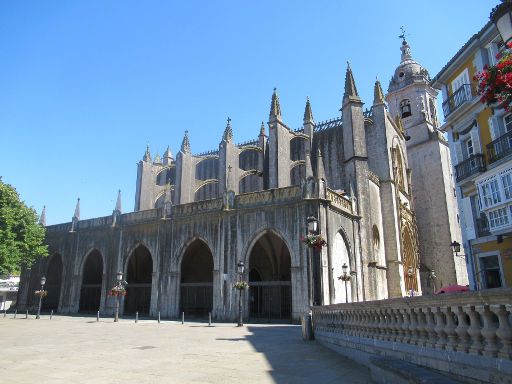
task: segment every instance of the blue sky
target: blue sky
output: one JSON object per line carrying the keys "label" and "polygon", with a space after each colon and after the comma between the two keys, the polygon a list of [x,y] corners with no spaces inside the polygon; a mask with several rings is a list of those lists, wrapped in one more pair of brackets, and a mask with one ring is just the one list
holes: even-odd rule
{"label": "blue sky", "polygon": [[192,153],[218,148],[228,115],[232,120],[235,143],[257,138],[261,121],[267,122],[272,88],[278,87],[284,121],[294,129],[301,125],[306,96],[310,96],[315,120],[319,121],[338,116],[343,90],[346,62],[350,61],[359,93],[368,105],[372,102],[374,81],[378,76],[386,91],[389,80],[400,60],[400,26],[405,25],[413,56],[434,76],[465,42],[485,24],[497,0],[403,1],[182,1],[89,0],[83,1],[6,1],[0,2],[0,176],[16,188],[25,202],[39,212],[47,205],[47,224],[66,222],[72,218],[77,197],[81,198],[81,219],[110,215],[114,207],[118,189],[122,190],[124,212],[133,212],[137,164],[149,143],[152,155],[162,154],[169,144],[174,154],[179,150],[185,129],[189,131]]}

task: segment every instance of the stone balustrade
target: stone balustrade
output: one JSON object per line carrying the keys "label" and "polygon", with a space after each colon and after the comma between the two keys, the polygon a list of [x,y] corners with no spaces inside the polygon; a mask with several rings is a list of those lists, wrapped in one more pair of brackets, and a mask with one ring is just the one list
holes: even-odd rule
{"label": "stone balustrade", "polygon": [[[474,376],[485,375],[484,369],[503,370],[508,378],[512,371],[512,289],[493,289],[491,290],[432,296],[424,296],[313,307],[312,312],[315,337],[321,342],[333,343],[338,346],[349,347],[380,355],[389,355],[433,368],[455,372],[459,375],[482,379]],[[466,368],[479,365],[478,369]]]}

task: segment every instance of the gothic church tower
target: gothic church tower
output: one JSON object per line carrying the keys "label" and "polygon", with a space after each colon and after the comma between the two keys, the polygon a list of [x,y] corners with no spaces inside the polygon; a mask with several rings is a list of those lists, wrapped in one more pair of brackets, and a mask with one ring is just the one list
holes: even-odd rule
{"label": "gothic church tower", "polygon": [[437,119],[436,104],[437,91],[431,87],[428,71],[412,58],[409,45],[402,34],[401,61],[391,79],[386,97],[390,113],[405,130],[408,162],[412,172],[411,178],[413,202],[418,230],[420,258],[421,262],[420,269],[421,283],[424,293],[428,294],[441,287],[450,284],[467,284],[467,270],[464,258],[453,254],[450,244],[454,241],[462,242],[452,173],[452,169],[448,144],[438,129],[439,124]]}

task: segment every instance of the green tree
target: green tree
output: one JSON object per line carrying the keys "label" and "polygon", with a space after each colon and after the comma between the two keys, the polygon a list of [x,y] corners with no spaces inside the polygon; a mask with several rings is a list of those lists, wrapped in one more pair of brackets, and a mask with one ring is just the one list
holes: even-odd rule
{"label": "green tree", "polygon": [[48,252],[47,245],[44,244],[45,233],[45,229],[42,225],[38,224],[38,219],[36,211],[32,208],[27,207],[23,201],[21,201],[18,192],[11,185],[4,183],[0,180],[0,275],[12,273],[19,273],[23,267],[30,267],[39,256],[47,256]]}

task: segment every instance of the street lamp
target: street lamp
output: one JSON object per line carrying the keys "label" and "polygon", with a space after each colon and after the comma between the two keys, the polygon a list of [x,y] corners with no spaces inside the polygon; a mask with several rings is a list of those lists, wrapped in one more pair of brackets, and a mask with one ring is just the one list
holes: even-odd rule
{"label": "street lamp", "polygon": [[347,285],[349,280],[350,282],[351,278],[351,277],[347,272],[348,267],[346,263],[345,262],[342,266],[343,273],[342,275],[338,277],[338,279],[344,281],[345,285],[345,291],[346,303],[348,303],[348,294]]}
{"label": "street lamp", "polygon": [[[243,289],[239,289],[239,318],[237,326],[239,327],[243,326],[243,312],[242,299]],[[239,276],[239,282],[241,282],[243,277],[244,269],[245,269],[243,261],[239,261],[237,264],[237,272]]]}
{"label": "street lamp", "polygon": [[115,315],[114,322],[118,322],[119,316],[119,310],[120,302],[119,304],[121,293],[122,292],[124,292],[124,286],[126,283],[123,279],[123,275],[122,271],[118,271],[116,275],[116,279],[117,281],[116,285],[112,291],[116,291],[116,296]]}
{"label": "street lamp", "polygon": [[507,44],[512,38],[512,0],[502,0],[502,3],[492,9],[490,16],[491,21],[495,24],[505,44]]}
{"label": "street lamp", "polygon": [[[311,307],[314,303],[314,299],[316,295],[313,282],[313,263],[314,251],[311,246],[309,251],[308,249],[308,261],[307,265],[308,271],[308,282],[309,304]],[[308,234],[316,234],[318,229],[318,219],[312,216],[308,216],[306,220],[307,224],[307,228]],[[316,279],[316,272],[315,277]]]}
{"label": "street lamp", "polygon": [[40,319],[40,315],[42,303],[42,299],[44,291],[44,286],[46,282],[46,277],[44,276],[42,276],[40,281],[41,285],[41,288],[39,298],[38,311],[36,317],[36,319]]}

